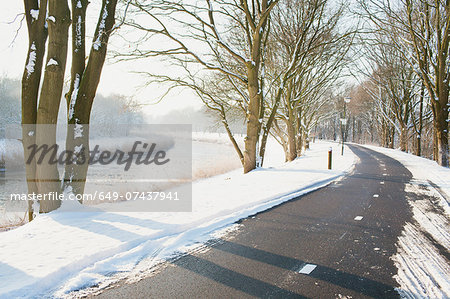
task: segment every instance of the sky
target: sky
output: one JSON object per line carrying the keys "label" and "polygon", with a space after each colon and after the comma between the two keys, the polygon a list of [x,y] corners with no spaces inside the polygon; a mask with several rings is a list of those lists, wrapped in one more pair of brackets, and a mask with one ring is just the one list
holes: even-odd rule
{"label": "sky", "polygon": [[[110,57],[105,63],[100,83],[98,88],[98,92],[106,96],[112,94],[120,94],[132,97],[144,105],[143,108],[144,112],[149,115],[163,115],[173,110],[180,110],[189,107],[193,107],[197,109],[201,107],[201,103],[190,91],[181,91],[172,93],[161,102],[157,104],[153,104],[160,94],[164,91],[163,87],[158,88],[154,86],[150,87],[143,87],[146,82],[145,78],[141,75],[133,74],[132,71],[152,70],[163,68],[162,64],[155,61],[151,62],[142,60],[130,62],[114,63]],[[6,76],[12,78],[21,78],[23,71],[26,57],[28,40],[25,20],[20,29],[20,24],[21,16],[15,18],[18,14],[23,13],[23,1],[7,1],[2,7],[0,11],[0,76]],[[98,17],[99,7],[100,1],[92,1],[88,9],[88,21],[91,20],[90,24],[95,24]],[[110,40],[110,49],[117,48],[122,45],[118,36],[112,36]],[[70,68],[69,61],[66,70],[66,76],[69,80]],[[92,36],[94,27],[88,29],[87,37]],[[87,39],[87,46],[90,47],[90,39]],[[69,42],[69,53],[71,51]]]}

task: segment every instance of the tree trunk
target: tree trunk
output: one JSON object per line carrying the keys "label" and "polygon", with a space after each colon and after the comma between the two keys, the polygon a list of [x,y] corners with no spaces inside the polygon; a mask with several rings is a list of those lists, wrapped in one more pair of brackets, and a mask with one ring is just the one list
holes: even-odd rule
{"label": "tree trunk", "polygon": [[[66,1],[49,0],[48,5],[48,15],[53,17],[53,21],[48,20],[49,43],[47,57],[47,64],[45,68],[44,78],[41,90],[36,123],[43,126],[38,126],[36,134],[36,143],[38,146],[43,145],[51,146],[56,144],[56,126],[64,82],[64,76],[67,58],[68,38],[68,30],[71,21],[70,16],[70,11]],[[60,191],[60,185],[59,172],[56,164],[49,163],[45,161],[41,164],[37,164],[36,173],[38,180],[38,189],[40,194],[47,194]],[[60,200],[48,200],[44,199],[40,201],[40,212],[46,213],[56,209],[61,205]]]}
{"label": "tree trunk", "polygon": [[293,124],[289,119],[287,120],[286,121],[287,128],[288,144],[288,150],[287,161],[292,161],[296,159],[297,158],[296,135],[295,129]]}
{"label": "tree trunk", "polygon": [[[71,23],[69,7],[67,1],[51,0],[24,0],[29,39],[29,47],[28,56],[22,80],[22,122],[25,126],[23,132],[23,142],[25,158],[30,157],[31,150],[27,147],[32,144],[51,146],[56,145],[56,125],[64,83],[64,77],[67,59],[68,37],[68,30]],[[89,58],[88,64],[85,71],[85,19],[87,0],[72,0],[72,11],[75,23],[72,29],[73,60],[72,65],[72,79],[69,91],[66,97],[69,110],[69,125],[66,151],[75,151],[81,143],[87,154],[89,147],[89,128],[78,127],[88,123],[93,101],[99,81],[106,54],[106,46],[113,28],[115,11],[117,0],[103,0],[102,8],[94,37],[94,43]],[[41,163],[37,163],[35,158],[26,170],[28,189],[28,193],[49,194],[61,191],[61,182],[57,166],[53,163],[48,163],[52,155],[46,155]],[[71,167],[66,165],[65,178],[65,188],[74,181],[73,189],[80,193],[84,192],[84,183],[87,171],[87,163],[81,166],[81,180],[75,175],[77,171],[68,171]],[[52,199],[40,200],[40,212],[48,212],[59,207],[60,201]],[[41,89],[40,87],[41,73],[47,35],[47,25],[49,39],[46,65]],[[32,220],[32,209],[30,201],[29,206],[29,219]],[[81,130],[86,134],[78,136]],[[36,11],[39,11],[38,17],[34,16]],[[81,187],[76,184],[81,181]]]}
{"label": "tree trunk", "polygon": [[71,0],[72,4],[72,17],[73,21],[72,30],[72,54],[71,77],[70,87],[69,91],[66,95],[68,114],[68,119],[71,119],[73,116],[72,112],[74,107],[72,105],[77,98],[72,98],[74,91],[78,92],[79,85],[85,69],[86,50],[85,41],[85,31],[86,13],[88,2],[87,0]]}
{"label": "tree trunk", "polygon": [[356,132],[357,128],[356,127],[356,123],[355,116],[352,116],[352,142],[357,142],[356,139]]}
{"label": "tree trunk", "polygon": [[437,135],[436,131],[437,131],[435,127],[435,122],[433,122],[433,160],[437,162],[438,158],[438,146]]}
{"label": "tree trunk", "polygon": [[305,139],[305,150],[310,149],[310,141],[309,137],[305,134],[304,137],[305,135],[304,141]]}
{"label": "tree trunk", "polygon": [[[294,113],[290,102],[290,98],[288,95],[286,106],[287,104],[288,112],[288,119],[285,120],[287,128],[288,146],[288,161],[292,161],[296,159],[297,157],[297,147],[296,135],[297,133],[295,129],[295,122],[296,124]],[[290,93],[290,90],[288,90],[288,93]]]}
{"label": "tree trunk", "polygon": [[380,131],[381,131],[380,136],[380,145],[383,147],[387,147],[387,137],[386,130],[384,122],[384,120],[381,125],[382,127]]}
{"label": "tree trunk", "polygon": [[302,155],[303,145],[304,140],[303,139],[303,129],[301,123],[302,111],[300,107],[298,108],[297,109],[297,113],[295,122],[296,124],[295,128],[296,130],[296,134],[297,146],[296,144],[297,150],[297,157],[299,157]]}
{"label": "tree trunk", "polygon": [[[92,107],[101,75],[107,51],[108,41],[114,25],[117,0],[111,0],[107,1],[103,0],[98,22],[94,37],[94,41],[90,51],[89,58],[86,68],[84,69],[84,59],[81,61],[81,56],[77,56],[77,60],[72,67],[72,74],[76,77],[72,77],[73,90],[65,97],[70,98],[69,117],[69,123],[66,142],[66,148],[73,152],[79,151],[81,160],[79,163],[67,165],[65,169],[64,186],[64,190],[72,192],[75,194],[83,194],[88,170],[88,163],[87,159],[83,159],[83,154],[87,155],[90,149],[89,142],[89,126]],[[82,76],[77,76],[80,70],[83,70]],[[87,5],[84,1],[82,6]],[[81,11],[82,17],[85,12]],[[83,67],[78,65],[83,63]]]}
{"label": "tree trunk", "polygon": [[[21,106],[22,110],[22,138],[24,153],[24,159],[26,159],[31,155],[30,145],[35,144],[36,136],[37,107],[43,60],[45,52],[45,48],[48,32],[45,25],[46,19],[47,1],[43,0],[39,4],[37,0],[24,0],[26,22],[27,24],[29,41],[27,57],[22,78]],[[26,164],[26,172],[27,188],[29,194],[38,193],[36,181],[36,164],[34,159],[30,164]],[[32,201],[28,201],[28,218],[30,222],[33,218]],[[39,9],[39,15],[36,21],[32,15],[31,12]]]}
{"label": "tree trunk", "polygon": [[408,147],[408,131],[406,127],[407,126],[403,124],[400,128],[401,132],[400,133],[400,150],[406,152]]}
{"label": "tree trunk", "polygon": [[442,108],[438,106],[435,108],[438,108],[435,117],[434,126],[436,138],[436,144],[437,158],[436,160],[438,164],[445,167],[449,167],[449,156],[448,133],[448,126],[447,122],[448,116],[448,111],[446,107]]}
{"label": "tree trunk", "polygon": [[448,145],[449,111],[450,107],[449,102],[449,83],[450,79],[449,62],[449,46],[450,40],[449,36],[450,18],[450,5],[449,1],[446,1],[446,28],[444,32],[448,35],[444,37],[444,41],[438,46],[438,68],[439,70],[436,75],[436,91],[438,98],[434,103],[436,113],[435,118],[435,122],[438,152],[437,151],[438,156],[437,160],[438,164],[445,167],[449,167],[449,143]]}
{"label": "tree trunk", "polygon": [[232,132],[228,124],[226,117],[225,112],[222,107],[221,115],[223,124],[226,130],[228,136],[232,143],[234,148],[237,153],[239,158],[242,165],[243,167],[244,163],[244,158],[241,150],[235,138],[234,137]]}
{"label": "tree trunk", "polygon": [[257,151],[257,147],[261,125],[259,120],[260,114],[260,98],[261,96],[259,88],[258,69],[257,65],[254,65],[250,62],[247,67],[248,75],[248,82],[249,100],[247,116],[247,134],[245,138],[244,163],[244,173],[247,173],[256,168],[257,157],[256,156]]}
{"label": "tree trunk", "polygon": [[416,139],[417,143],[416,154],[417,156],[421,156],[422,152],[422,141],[423,121],[423,104],[424,100],[425,88],[424,84],[422,82],[420,98],[419,115],[419,124],[417,140]]}
{"label": "tree trunk", "polygon": [[285,158],[285,162],[289,162],[289,147],[287,143],[283,143],[282,145],[283,147]]}
{"label": "tree trunk", "polygon": [[263,134],[261,139],[261,143],[259,153],[259,155],[261,159],[261,166],[263,166],[265,154],[266,146],[269,134],[270,131],[275,121],[276,112],[277,112],[281,97],[281,89],[275,99],[275,102],[270,115],[263,129]]}
{"label": "tree trunk", "polygon": [[394,149],[395,143],[394,145],[395,135],[395,128],[394,127],[390,128],[388,135],[389,133],[389,148]]}

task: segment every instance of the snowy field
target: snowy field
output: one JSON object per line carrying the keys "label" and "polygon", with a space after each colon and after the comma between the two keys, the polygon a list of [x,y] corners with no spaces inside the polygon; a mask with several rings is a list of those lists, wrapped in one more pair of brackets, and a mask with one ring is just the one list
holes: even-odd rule
{"label": "snowy field", "polygon": [[[192,137],[192,179],[197,180],[228,172],[241,167],[241,164],[233,147],[229,143],[228,138],[226,134],[221,134],[197,132],[193,132]],[[0,231],[4,228],[13,227],[24,222],[27,216],[24,211],[6,212],[2,204],[2,200],[6,200],[12,191],[6,189],[14,189],[21,190],[21,193],[26,193],[25,186],[11,186],[5,189],[0,180]],[[8,143],[8,150],[6,150],[6,145],[5,140],[0,139],[0,159],[6,156],[8,163],[8,168],[23,164],[23,151],[22,144],[18,141]],[[136,140],[132,137],[121,137],[120,139],[116,138],[105,138],[95,141],[105,149],[112,151],[119,149],[126,152],[130,150],[129,146]],[[93,179],[103,178],[105,170],[101,167],[90,167],[88,176],[88,180]],[[272,146],[277,153],[276,156],[281,158],[267,162],[274,164],[279,164],[283,157],[281,149]],[[97,184],[91,185],[87,184],[87,189],[89,193],[94,188],[98,191],[100,186]],[[241,136],[237,136],[239,141],[244,138]],[[114,170],[109,169],[108,171],[114,174]],[[26,209],[26,205],[23,205],[23,209]],[[140,176],[132,174],[136,177]],[[117,188],[113,191],[118,191]],[[61,142],[60,146],[64,143]]]}
{"label": "snowy field", "polygon": [[450,169],[438,166],[436,162],[399,151],[371,146],[366,147],[389,156],[401,162],[413,174],[413,180],[406,187],[405,192],[424,196],[424,200],[408,201],[411,206],[415,223],[406,223],[403,231],[397,242],[397,254],[392,257],[399,272],[395,277],[401,287],[397,289],[403,298],[450,298],[450,266],[445,256],[440,253],[438,248],[448,253],[450,249]]}
{"label": "snowy field", "polygon": [[[193,211],[181,213],[120,213],[104,212],[78,205],[78,212],[64,212],[65,202],[60,210],[47,214],[39,215],[35,221],[13,230],[0,233],[0,298],[25,297],[63,297],[75,291],[93,286],[104,287],[117,280],[145,276],[157,264],[211,238],[219,232],[230,229],[236,221],[328,184],[351,170],[356,161],[355,155],[347,149],[344,156],[339,155],[339,147],[337,143],[318,142],[311,144],[311,150],[307,151],[304,156],[291,163],[284,164],[282,149],[274,143],[269,144],[267,166],[244,176],[240,169],[210,178],[197,181],[193,183]],[[334,148],[333,170],[327,170],[327,152],[330,146]],[[221,142],[210,140],[212,144]],[[234,153],[230,159],[235,159]]]}

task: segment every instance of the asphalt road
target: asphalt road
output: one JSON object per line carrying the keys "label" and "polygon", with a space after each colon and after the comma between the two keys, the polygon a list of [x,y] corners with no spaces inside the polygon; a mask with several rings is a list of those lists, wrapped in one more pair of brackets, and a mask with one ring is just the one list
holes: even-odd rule
{"label": "asphalt road", "polygon": [[360,160],[353,173],[343,179],[328,186],[241,221],[241,228],[231,235],[207,244],[209,250],[193,253],[172,261],[159,273],[132,284],[120,284],[97,295],[102,298],[231,298],[252,297],[275,298],[399,298],[394,288],[398,286],[392,276],[398,272],[389,257],[396,253],[395,244],[405,222],[411,220],[411,213],[407,203],[404,188],[412,175],[400,163],[386,156],[359,146],[350,146]]}

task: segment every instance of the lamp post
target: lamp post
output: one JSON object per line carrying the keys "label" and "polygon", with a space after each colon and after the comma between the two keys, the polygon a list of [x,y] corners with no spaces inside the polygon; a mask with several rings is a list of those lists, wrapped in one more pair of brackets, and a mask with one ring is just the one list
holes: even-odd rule
{"label": "lamp post", "polygon": [[345,97],[344,100],[344,111],[343,118],[341,118],[341,124],[342,142],[341,155],[343,155],[344,151],[344,145],[346,137],[346,128],[347,124],[346,111],[346,106],[351,100],[351,98],[349,97]]}

